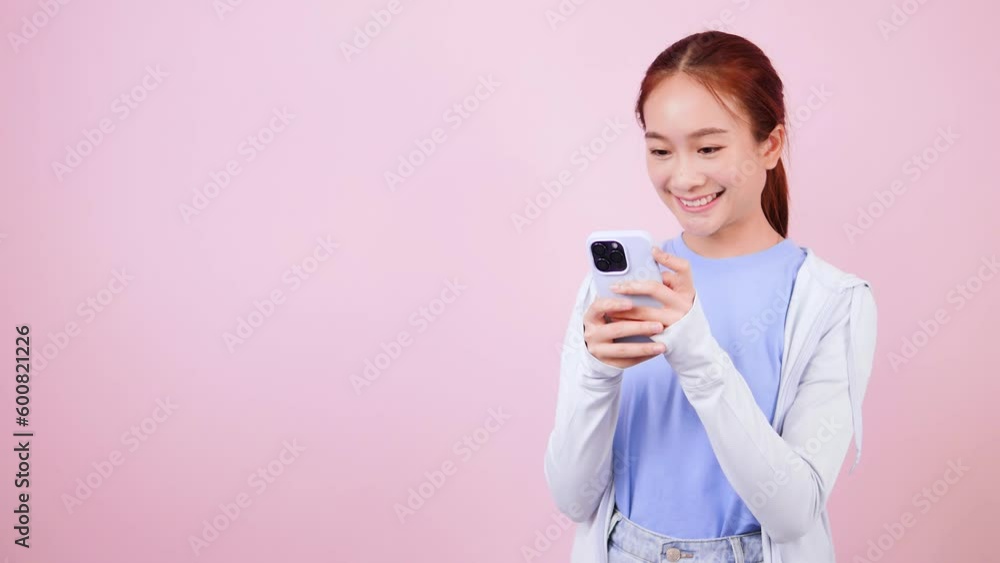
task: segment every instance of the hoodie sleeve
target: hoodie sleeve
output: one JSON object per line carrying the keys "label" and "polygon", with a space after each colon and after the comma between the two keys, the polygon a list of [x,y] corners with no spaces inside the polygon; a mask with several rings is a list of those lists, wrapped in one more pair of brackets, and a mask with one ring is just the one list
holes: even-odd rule
{"label": "hoodie sleeve", "polygon": [[589,352],[583,337],[583,315],[596,297],[596,289],[592,282],[592,275],[588,274],[580,286],[565,335],[561,354],[558,393],[554,426],[550,434],[544,458],[544,474],[558,509],[575,522],[583,522],[597,510],[603,493],[612,478],[612,449],[620,402],[620,384],[624,370],[600,361]]}
{"label": "hoodie sleeve", "polygon": [[817,524],[844,461],[855,425],[860,433],[860,403],[870,375],[874,352],[876,323],[874,298],[866,283],[841,292],[830,321],[807,362],[779,436],[755,401],[750,389],[729,356],[712,335],[697,293],[690,312],[653,339],[666,345],[665,356],[677,374],[683,390],[702,421],[719,462],[731,485],[775,542],[782,543],[796,540]]}

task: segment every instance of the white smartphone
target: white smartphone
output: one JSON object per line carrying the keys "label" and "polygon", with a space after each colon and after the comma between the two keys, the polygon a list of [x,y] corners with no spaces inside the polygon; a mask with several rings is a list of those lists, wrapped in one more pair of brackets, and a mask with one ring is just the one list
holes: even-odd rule
{"label": "white smartphone", "polygon": [[[599,297],[625,297],[631,299],[636,306],[663,307],[660,302],[647,295],[625,295],[612,291],[609,286],[617,282],[627,280],[652,280],[662,283],[662,273],[665,269],[653,258],[651,250],[654,243],[649,233],[641,230],[606,230],[592,232],[587,239],[589,262]],[[635,335],[614,340],[616,342],[653,342],[647,335]]]}

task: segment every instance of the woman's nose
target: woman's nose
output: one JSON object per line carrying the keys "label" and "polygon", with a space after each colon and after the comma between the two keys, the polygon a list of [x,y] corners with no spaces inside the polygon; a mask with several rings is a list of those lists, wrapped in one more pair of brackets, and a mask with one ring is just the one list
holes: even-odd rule
{"label": "woman's nose", "polygon": [[704,183],[704,176],[693,167],[691,163],[680,160],[678,163],[673,175],[672,190],[680,195]]}

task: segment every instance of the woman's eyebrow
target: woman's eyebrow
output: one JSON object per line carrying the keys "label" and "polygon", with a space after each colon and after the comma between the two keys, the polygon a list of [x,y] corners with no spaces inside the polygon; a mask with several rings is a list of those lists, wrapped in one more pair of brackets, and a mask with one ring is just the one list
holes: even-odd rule
{"label": "woman's eyebrow", "polygon": [[[688,135],[688,139],[692,139],[714,134],[721,134],[728,133],[728,130],[715,127],[707,127],[695,131]],[[647,131],[645,134],[645,138],[650,139],[655,139],[664,141],[668,140],[665,136],[654,131]]]}

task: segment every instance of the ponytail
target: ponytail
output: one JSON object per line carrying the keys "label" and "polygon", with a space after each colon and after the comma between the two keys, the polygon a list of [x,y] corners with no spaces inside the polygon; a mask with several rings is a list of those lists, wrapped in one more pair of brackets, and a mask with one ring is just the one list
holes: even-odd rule
{"label": "ponytail", "polygon": [[787,237],[788,225],[789,192],[787,179],[782,160],[780,157],[775,168],[767,171],[765,184],[761,198],[762,209],[770,225],[783,237]]}

